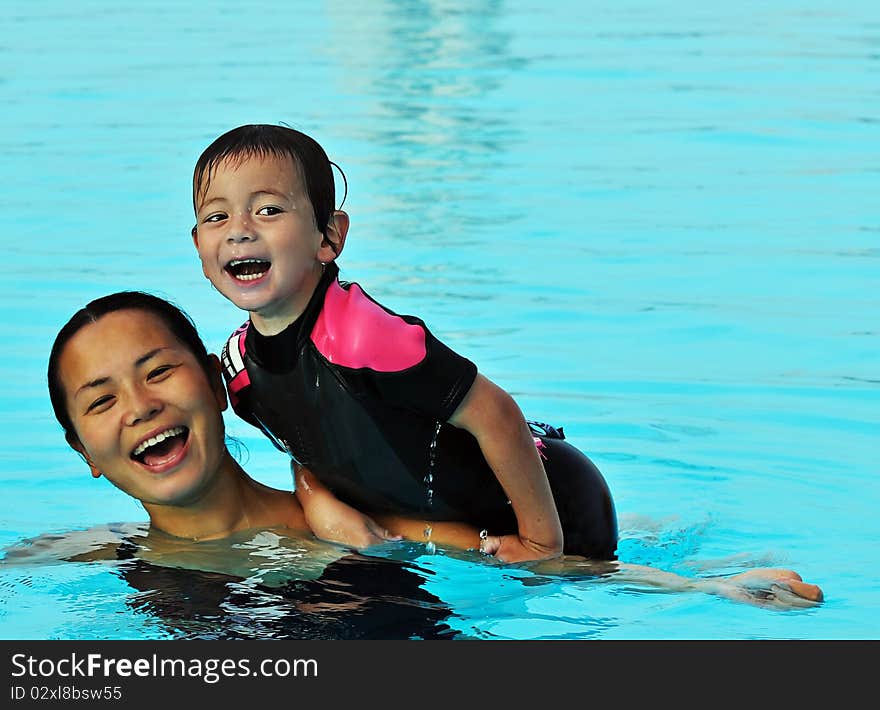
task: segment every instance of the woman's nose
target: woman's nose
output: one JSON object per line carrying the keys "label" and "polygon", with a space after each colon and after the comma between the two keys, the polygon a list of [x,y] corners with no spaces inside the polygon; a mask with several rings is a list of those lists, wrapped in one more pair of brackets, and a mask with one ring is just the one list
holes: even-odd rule
{"label": "woman's nose", "polygon": [[149,420],[153,418],[162,411],[163,407],[162,401],[147,391],[142,388],[134,388],[130,394],[129,405],[126,415],[126,424],[130,426]]}

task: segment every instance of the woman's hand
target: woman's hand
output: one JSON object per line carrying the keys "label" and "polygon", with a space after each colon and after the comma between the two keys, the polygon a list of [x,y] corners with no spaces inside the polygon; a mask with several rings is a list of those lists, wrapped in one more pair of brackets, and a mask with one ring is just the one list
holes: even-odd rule
{"label": "woman's hand", "polygon": [[560,554],[556,548],[549,548],[533,541],[516,535],[494,536],[489,535],[481,539],[479,551],[493,556],[500,561],[510,563],[549,559],[560,556]]}

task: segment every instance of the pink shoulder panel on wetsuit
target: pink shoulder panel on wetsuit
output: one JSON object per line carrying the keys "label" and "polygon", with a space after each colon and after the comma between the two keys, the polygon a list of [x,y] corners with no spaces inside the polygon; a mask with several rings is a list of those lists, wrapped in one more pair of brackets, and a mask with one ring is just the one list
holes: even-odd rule
{"label": "pink shoulder panel on wetsuit", "polygon": [[321,354],[334,364],[354,369],[369,368],[378,372],[397,372],[413,366],[422,361],[426,355],[425,330],[418,325],[406,323],[400,316],[392,315],[367,297],[359,286],[353,283],[346,291],[337,282],[333,282],[327,290],[323,308],[311,334],[311,339]]}

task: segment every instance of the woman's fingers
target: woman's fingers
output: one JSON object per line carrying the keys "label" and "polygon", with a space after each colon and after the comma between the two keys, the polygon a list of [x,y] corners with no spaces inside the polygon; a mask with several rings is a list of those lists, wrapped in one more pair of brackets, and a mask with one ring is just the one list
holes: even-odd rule
{"label": "woman's fingers", "polygon": [[378,524],[373,519],[366,517],[368,531],[375,537],[375,544],[385,541],[398,541],[403,539],[402,535],[393,534],[386,528]]}
{"label": "woman's fingers", "polygon": [[479,552],[489,555],[495,555],[501,547],[502,539],[500,536],[495,536],[487,535],[480,538]]}
{"label": "woman's fingers", "polygon": [[481,537],[481,543],[480,550],[488,554],[492,554],[501,562],[510,563],[529,562],[557,557],[557,555],[548,554],[546,550],[537,549],[522,538],[517,535],[506,535],[499,537],[491,536]]}

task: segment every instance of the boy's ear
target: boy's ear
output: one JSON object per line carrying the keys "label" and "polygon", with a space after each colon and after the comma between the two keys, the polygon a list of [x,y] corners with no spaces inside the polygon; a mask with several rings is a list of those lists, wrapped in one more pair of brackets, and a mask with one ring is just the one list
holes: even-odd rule
{"label": "boy's ear", "polygon": [[91,472],[92,477],[97,478],[101,477],[102,474],[93,463],[79,439],[70,434],[66,434],[67,443],[82,457],[87,464]]}
{"label": "boy's ear", "polygon": [[211,385],[216,401],[221,412],[226,410],[228,406],[227,394],[222,373],[222,365],[219,359],[215,354],[211,353],[209,356],[213,373]]}
{"label": "boy's ear", "polygon": [[328,223],[326,233],[318,252],[318,258],[320,262],[327,263],[337,258],[342,253],[350,223],[348,213],[338,210],[333,212]]}

